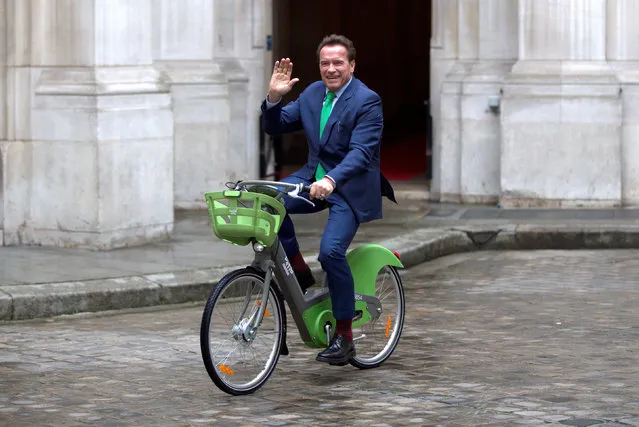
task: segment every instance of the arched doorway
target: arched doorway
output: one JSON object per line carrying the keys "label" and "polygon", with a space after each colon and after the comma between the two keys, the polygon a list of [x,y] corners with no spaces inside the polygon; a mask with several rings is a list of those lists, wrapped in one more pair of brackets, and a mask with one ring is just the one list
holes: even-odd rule
{"label": "arched doorway", "polygon": [[[325,35],[333,33],[344,34],[353,41],[357,50],[357,63],[355,75],[382,97],[385,123],[382,147],[382,171],[392,180],[404,180],[413,179],[427,181],[431,172],[427,170],[429,147],[429,122],[426,103],[429,97],[431,14],[431,0],[405,0],[401,2],[390,2],[383,0],[357,0],[346,2],[335,0],[300,2],[292,0],[273,0],[273,52],[276,59],[284,56],[291,57],[295,65],[294,74],[301,80],[285,101],[294,100],[306,86],[319,78],[315,51],[318,43]],[[306,145],[303,134],[283,137],[282,161],[284,174],[303,164],[306,158]]]}

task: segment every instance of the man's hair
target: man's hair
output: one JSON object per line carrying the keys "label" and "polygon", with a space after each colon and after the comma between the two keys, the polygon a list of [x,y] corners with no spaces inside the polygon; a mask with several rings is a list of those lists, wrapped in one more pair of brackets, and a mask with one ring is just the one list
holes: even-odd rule
{"label": "man's hair", "polygon": [[355,60],[356,54],[356,50],[352,41],[344,36],[343,35],[331,34],[332,35],[325,36],[318,46],[317,51],[317,57],[319,62],[321,48],[326,46],[341,45],[345,47],[347,51],[348,62]]}

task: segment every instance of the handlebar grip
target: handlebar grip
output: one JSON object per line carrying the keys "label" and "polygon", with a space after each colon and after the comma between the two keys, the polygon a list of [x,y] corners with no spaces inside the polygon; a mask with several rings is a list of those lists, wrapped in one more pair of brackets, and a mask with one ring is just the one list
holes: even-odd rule
{"label": "handlebar grip", "polygon": [[306,193],[310,193],[311,187],[310,185],[304,185],[302,189],[302,192]]}

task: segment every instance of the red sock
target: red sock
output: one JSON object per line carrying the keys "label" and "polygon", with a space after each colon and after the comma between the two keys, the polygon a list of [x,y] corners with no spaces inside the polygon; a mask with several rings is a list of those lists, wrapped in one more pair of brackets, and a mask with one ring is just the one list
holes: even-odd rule
{"label": "red sock", "polygon": [[300,251],[298,253],[289,259],[289,260],[294,271],[298,272],[303,272],[306,268],[307,265]]}
{"label": "red sock", "polygon": [[337,320],[336,329],[336,334],[342,335],[345,339],[350,340],[354,339],[353,338],[352,327],[352,319],[348,319],[344,320]]}

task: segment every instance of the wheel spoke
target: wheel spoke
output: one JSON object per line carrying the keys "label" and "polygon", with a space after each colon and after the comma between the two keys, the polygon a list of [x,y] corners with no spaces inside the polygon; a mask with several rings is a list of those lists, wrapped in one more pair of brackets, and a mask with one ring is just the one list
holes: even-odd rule
{"label": "wheel spoke", "polygon": [[282,332],[282,313],[279,303],[272,289],[267,299],[268,316],[265,315],[259,328],[253,332],[247,323],[260,309],[264,286],[263,278],[253,273],[240,271],[231,273],[221,280],[209,299],[204,315],[201,334],[202,339],[206,338],[207,345],[202,345],[202,356],[208,372],[215,384],[223,390],[232,394],[245,394],[257,390],[271,374],[279,357],[278,348]]}
{"label": "wheel spoke", "polygon": [[361,331],[366,337],[357,342],[357,355],[350,363],[361,368],[376,367],[387,359],[394,350],[398,342],[403,324],[403,316],[404,304],[401,280],[395,269],[391,267],[384,267],[378,274],[375,285],[375,294],[382,307],[382,315],[361,326]]}

